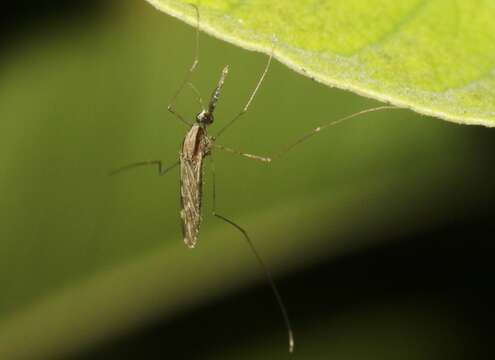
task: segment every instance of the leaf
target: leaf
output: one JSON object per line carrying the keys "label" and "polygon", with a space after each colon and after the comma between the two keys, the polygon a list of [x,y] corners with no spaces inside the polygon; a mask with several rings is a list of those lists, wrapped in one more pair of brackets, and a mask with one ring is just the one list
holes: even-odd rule
{"label": "leaf", "polygon": [[[274,57],[292,69],[327,85],[353,91],[358,94],[410,109],[420,113],[463,124],[479,124],[491,127],[495,125],[495,3],[490,1],[456,0],[407,0],[403,1],[377,0],[322,0],[274,1],[204,0],[198,1],[146,0],[155,7],[196,26],[196,15],[188,1],[198,5],[200,13],[200,28],[217,37],[245,48],[270,54],[274,45]],[[273,35],[277,40],[273,44]]]}
{"label": "leaf", "polygon": [[[19,44],[2,62],[0,96],[0,291],[8,296],[0,296],[0,358],[55,358],[84,349],[158,317],[170,318],[256,281],[265,283],[261,272],[238,231],[211,218],[211,177],[205,173],[204,222],[198,247],[191,251],[183,245],[180,233],[177,172],[160,178],[153,169],[140,169],[114,178],[106,176],[111,169],[137,160],[162,159],[166,164],[176,160],[185,128],[166,111],[167,100],[174,94],[187,68],[194,36],[190,28],[166,18],[139,1],[144,8],[115,17],[115,9],[102,16],[106,21],[90,21],[40,30],[33,39]],[[275,275],[367,246],[395,238],[399,233],[423,228],[473,208],[480,196],[493,203],[488,191],[493,183],[492,169],[486,167],[485,148],[472,145],[477,128],[462,129],[440,121],[423,121],[413,113],[399,111],[369,115],[365,121],[343,124],[268,167],[229,155],[215,154],[219,211],[245,227]],[[221,141],[255,153],[269,152],[328,118],[328,106],[339,116],[370,105],[353,95],[334,92],[329,100],[328,91],[275,64],[249,112]],[[204,59],[193,81],[199,90],[212,89],[226,60],[232,66],[211,132],[213,133],[242,107],[265,60],[205,37],[201,48],[213,56]],[[194,114],[199,107],[192,93],[181,96],[180,112]],[[282,320],[274,315],[280,341],[270,344],[286,355]],[[267,303],[272,300],[267,289]]]}

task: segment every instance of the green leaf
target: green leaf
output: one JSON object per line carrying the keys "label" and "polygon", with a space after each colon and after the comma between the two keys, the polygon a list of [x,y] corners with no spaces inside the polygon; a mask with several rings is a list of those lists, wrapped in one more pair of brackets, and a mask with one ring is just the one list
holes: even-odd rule
{"label": "green leaf", "polygon": [[452,0],[406,0],[402,1],[378,0],[321,0],[273,1],[209,0],[182,1],[172,0],[146,0],[157,8],[183,20],[192,25],[196,24],[195,13],[188,1],[198,5],[200,13],[200,28],[217,37],[251,50],[260,51],[269,54],[274,45],[274,57],[292,69],[327,85],[353,91],[358,94],[458,123],[495,126],[495,5],[493,1]]}
{"label": "green leaf", "polygon": [[[197,249],[188,250],[182,242],[179,224],[178,178],[176,171],[160,178],[153,169],[138,169],[115,178],[106,176],[111,169],[138,160],[161,159],[167,164],[175,161],[186,129],[165,110],[190,64],[194,37],[192,29],[157,12],[142,2],[120,17],[113,8],[98,20],[47,27],[2,58],[0,91],[0,289],[0,359],[35,359],[62,358],[158,318],[171,318],[234,290],[265,279],[239,232],[211,217],[211,177],[205,173],[204,220]],[[475,127],[466,129],[439,121],[426,121],[409,111],[374,114],[335,128],[268,166],[230,155],[216,154],[218,210],[245,227],[275,275],[296,269],[398,237],[400,233],[417,231],[476,208],[480,198],[492,203],[493,170],[487,166],[486,148],[471,140],[480,133]],[[275,64],[248,114],[221,138],[223,144],[254,153],[267,154],[329,118],[328,106],[337,117],[371,105],[352,94],[328,90]],[[266,59],[206,37],[201,46],[206,55],[192,81],[203,94],[212,89],[224,64],[232,66],[217,111],[216,123],[208,129],[213,134],[242,108]],[[286,356],[286,342],[282,319],[274,315],[277,340],[268,345]],[[199,108],[193,93],[185,92],[178,106],[184,115],[193,116]],[[311,332],[296,324],[296,344]],[[240,352],[249,340],[241,338]],[[240,325],[232,318],[232,328]],[[494,143],[488,136],[483,143]],[[164,345],[177,339],[167,338]],[[267,289],[266,301],[272,300]]]}

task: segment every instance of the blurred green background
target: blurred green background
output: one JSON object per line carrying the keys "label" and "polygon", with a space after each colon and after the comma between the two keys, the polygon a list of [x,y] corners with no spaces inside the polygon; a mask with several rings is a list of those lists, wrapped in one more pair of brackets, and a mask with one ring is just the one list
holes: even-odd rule
{"label": "blurred green background", "polygon": [[[204,219],[198,248],[189,251],[182,242],[179,223],[178,171],[159,178],[154,168],[143,168],[114,177],[106,176],[110,170],[133,161],[161,159],[167,164],[176,161],[186,128],[167,112],[167,104],[193,60],[194,29],[152,9],[145,1],[70,1],[19,2],[1,15],[0,104],[0,359],[163,359],[484,359],[492,357],[494,227],[493,223],[495,131],[486,128],[456,125],[403,110],[372,114],[330,129],[268,166],[229,154],[214,153],[217,175],[218,211],[245,227],[273,272],[291,317],[296,339],[295,353],[289,357],[282,319],[259,267],[238,231],[211,217],[211,173],[206,169]],[[275,61],[249,113],[221,138],[220,144],[266,156],[317,125],[377,104],[346,92],[329,89],[288,70]],[[201,35],[200,67],[192,80],[206,99],[226,64],[231,67],[211,133],[244,107],[267,58]],[[186,90],[177,107],[190,119],[200,109],[193,92]]]}

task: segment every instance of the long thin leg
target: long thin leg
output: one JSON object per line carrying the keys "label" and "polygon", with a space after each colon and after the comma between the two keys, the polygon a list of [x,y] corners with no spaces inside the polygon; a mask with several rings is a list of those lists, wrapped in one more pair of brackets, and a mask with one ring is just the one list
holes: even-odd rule
{"label": "long thin leg", "polygon": [[286,308],[269,269],[256,249],[247,232],[240,226],[228,218],[216,212],[216,188],[215,169],[212,157],[210,155],[212,173],[213,193],[212,192],[213,202],[213,215],[218,218],[231,225],[242,233],[251,250],[255,256],[263,271],[271,288],[280,309],[285,325],[287,329],[289,345],[289,352],[293,353],[294,345],[294,340],[292,328]]}
{"label": "long thin leg", "polygon": [[191,76],[194,71],[199,63],[199,27],[200,19],[199,10],[196,5],[192,4],[191,5],[195,9],[197,17],[196,37],[195,54],[194,60],[185,77],[179,88],[171,99],[170,103],[167,108],[170,113],[171,113],[184,123],[190,126],[193,125],[184,119],[175,109],[176,101],[178,97],[184,88],[190,81]]}
{"label": "long thin leg", "polygon": [[236,121],[243,115],[247,112],[253,100],[263,81],[269,69],[273,55],[273,48],[272,51],[268,59],[267,63],[263,72],[254,90],[251,94],[248,100],[248,101],[242,110],[229,122],[222,128],[219,130],[215,137],[216,138],[217,138],[229,128]]}
{"label": "long thin leg", "polygon": [[204,111],[204,103],[200,93],[198,89],[190,82],[188,84],[195,94],[197,98],[199,104],[202,110],[203,109]]}
{"label": "long thin leg", "polygon": [[331,126],[336,125],[346,120],[348,120],[358,116],[373,112],[381,111],[386,110],[403,110],[403,108],[392,106],[381,106],[360,111],[342,118],[332,121],[326,124],[315,128],[298,139],[297,140],[286,145],[276,152],[271,156],[261,156],[243,152],[226,147],[218,144],[214,144],[214,147],[224,151],[262,162],[269,163],[279,158],[293,148],[302,143],[306,141],[310,138],[323,130],[327,129]]}
{"label": "long thin leg", "polygon": [[158,167],[158,174],[161,176],[165,175],[166,173],[174,168],[179,165],[180,162],[178,161],[168,167],[164,168],[163,167],[162,162],[159,160],[154,160],[152,161],[145,161],[133,163],[126,165],[115,170],[109,173],[110,176],[117,174],[121,172],[129,170],[136,167],[148,165],[157,165]]}
{"label": "long thin leg", "polygon": [[273,160],[277,159],[298,145],[306,141],[321,131],[350,119],[369,113],[374,112],[386,110],[397,110],[402,109],[394,106],[393,106],[378,106],[380,107],[371,108],[360,111],[355,113],[330,122],[324,125],[315,128],[306,134],[295,141],[290,143],[286,145],[280,150],[274,153],[274,155],[270,158]]}
{"label": "long thin leg", "polygon": [[265,157],[247,153],[241,152],[237,150],[221,145],[217,144],[213,144],[214,147],[221,150],[248,158],[259,161],[264,162],[271,162],[273,158],[267,157]]}

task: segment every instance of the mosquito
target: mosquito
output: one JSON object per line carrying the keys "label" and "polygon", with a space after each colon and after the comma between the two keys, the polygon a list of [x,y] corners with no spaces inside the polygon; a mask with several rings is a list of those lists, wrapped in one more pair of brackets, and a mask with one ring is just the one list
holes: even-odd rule
{"label": "mosquito", "polygon": [[[129,164],[112,171],[110,176],[139,166],[153,165],[157,166],[158,173],[161,177],[179,165],[180,171],[180,187],[181,209],[180,213],[184,243],[189,248],[193,248],[197,245],[200,225],[202,220],[201,214],[203,187],[203,171],[204,159],[208,156],[212,157],[212,150],[216,149],[235,154],[264,163],[270,163],[277,159],[296,146],[306,141],[314,135],[327,128],[349,119],[368,113],[399,108],[394,106],[381,106],[360,111],[315,128],[295,141],[285,146],[272,156],[261,156],[243,152],[224,146],[216,144],[216,140],[242,116],[247,112],[267,74],[273,57],[273,47],[271,53],[258,81],[247,102],[240,112],[220,129],[215,136],[208,135],[207,129],[214,121],[214,114],[224,83],[229,71],[229,66],[225,66],[214,89],[207,107],[204,107],[200,94],[190,81],[191,77],[199,63],[199,48],[200,16],[198,8],[191,4],[194,8],[196,13],[196,43],[194,60],[178,90],[174,94],[168,107],[168,111],[189,128],[184,138],[178,161],[164,168],[161,160],[142,161]],[[231,225],[242,234],[261,267],[266,277],[282,315],[288,336],[289,352],[292,353],[294,349],[294,336],[287,310],[269,269],[258,252],[246,230],[231,219],[218,213],[216,209],[216,192],[215,169],[212,161],[213,191],[212,195],[213,205],[212,215]],[[196,116],[192,124],[176,111],[175,106],[177,99],[187,84],[198,96],[202,109]]]}

